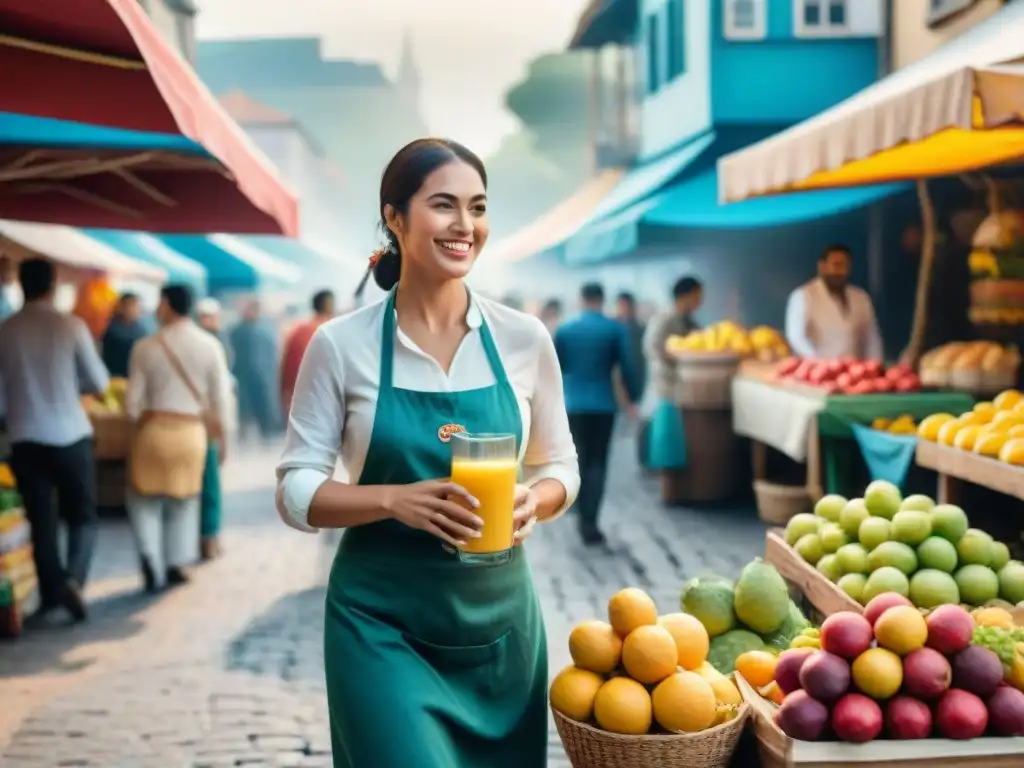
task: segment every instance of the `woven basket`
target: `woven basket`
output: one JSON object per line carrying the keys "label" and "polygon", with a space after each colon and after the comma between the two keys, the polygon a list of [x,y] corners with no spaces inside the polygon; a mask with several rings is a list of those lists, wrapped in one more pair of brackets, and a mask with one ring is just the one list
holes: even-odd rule
{"label": "woven basket", "polygon": [[764,480],[755,480],[753,485],[757,503],[758,515],[761,520],[769,524],[783,526],[794,516],[799,513],[811,512],[813,508],[812,500],[805,486],[782,485]]}
{"label": "woven basket", "polygon": [[949,385],[955,389],[971,392],[980,391],[982,387],[982,378],[981,371],[976,369],[969,370],[955,370],[950,372]]}
{"label": "woven basket", "polygon": [[743,704],[733,720],[699,733],[631,736],[610,733],[587,724],[574,721],[553,710],[556,726],[564,748],[573,768],[726,768],[735,750],[749,712],[749,705]]}
{"label": "woven basket", "polygon": [[739,368],[740,357],[733,353],[695,353],[676,356],[676,378],[673,384],[673,398],[677,405],[690,409],[713,409],[731,407],[731,383]]}
{"label": "woven basket", "polygon": [[982,371],[981,376],[980,385],[981,391],[986,393],[997,394],[1005,390],[1013,388],[1017,385],[1018,375],[1017,369],[1009,369],[1011,370],[989,371]]}

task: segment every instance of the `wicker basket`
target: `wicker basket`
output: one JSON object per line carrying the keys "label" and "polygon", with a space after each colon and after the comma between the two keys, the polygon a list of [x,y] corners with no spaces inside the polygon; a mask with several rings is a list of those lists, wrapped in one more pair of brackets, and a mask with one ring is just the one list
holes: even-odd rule
{"label": "wicker basket", "polygon": [[1010,370],[990,371],[982,371],[980,379],[980,391],[992,394],[997,394],[1005,390],[1016,387],[1018,379],[1018,369],[1008,369]]}
{"label": "wicker basket", "polygon": [[726,768],[735,750],[749,712],[749,705],[743,704],[733,720],[699,733],[631,736],[610,733],[587,724],[574,721],[553,710],[556,726],[564,748],[573,768]]}
{"label": "wicker basket", "polygon": [[954,389],[971,392],[980,391],[982,387],[982,378],[981,371],[977,369],[969,370],[955,370],[950,372],[949,385]]}
{"label": "wicker basket", "polygon": [[695,353],[676,356],[676,377],[673,387],[673,398],[678,406],[689,409],[715,409],[731,406],[731,381],[739,369],[740,357],[733,353]]}
{"label": "wicker basket", "polygon": [[794,516],[799,513],[811,512],[813,508],[812,500],[805,486],[782,485],[765,480],[755,480],[753,485],[757,503],[758,515],[761,520],[769,524],[783,526]]}
{"label": "wicker basket", "polygon": [[944,369],[926,368],[922,368],[920,376],[921,384],[926,387],[946,388],[950,386],[950,372]]}

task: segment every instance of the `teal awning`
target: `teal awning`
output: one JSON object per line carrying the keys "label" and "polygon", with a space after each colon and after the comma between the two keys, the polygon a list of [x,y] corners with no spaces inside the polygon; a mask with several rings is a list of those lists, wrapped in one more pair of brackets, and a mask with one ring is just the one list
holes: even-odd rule
{"label": "teal awning", "polygon": [[338,265],[337,260],[330,256],[296,239],[280,236],[242,236],[241,239],[285,262],[298,266],[304,270],[316,270]]}
{"label": "teal awning", "polygon": [[725,205],[719,203],[717,169],[711,169],[674,185],[661,194],[649,209],[640,214],[641,221],[647,225],[688,228],[757,228],[801,223],[835,215],[860,208],[910,188],[908,184],[892,184],[864,187],[794,193],[789,195],[759,198]]}
{"label": "teal awning", "polygon": [[119,230],[83,228],[81,232],[98,241],[107,245],[131,258],[164,268],[168,274],[168,283],[184,283],[190,287],[200,296],[205,295],[207,290],[207,270],[200,264],[184,256],[162,242],[159,238],[147,233]]}
{"label": "teal awning", "polygon": [[90,148],[114,150],[163,151],[209,157],[209,153],[198,143],[179,135],[120,129],[62,120],[5,112],[0,112],[0,145],[10,146],[47,147],[58,149]]}
{"label": "teal awning", "polygon": [[560,254],[568,264],[577,264],[598,262],[635,249],[638,241],[637,222],[667,186],[682,174],[712,145],[716,137],[715,132],[708,132],[659,158],[632,169],[598,205],[579,231],[560,246]]}
{"label": "teal awning", "polygon": [[217,234],[213,235],[160,235],[159,239],[171,248],[202,265],[207,270],[208,288],[211,294],[234,291],[280,290],[296,284],[301,279],[301,271],[298,267],[284,262],[240,238],[229,235]]}

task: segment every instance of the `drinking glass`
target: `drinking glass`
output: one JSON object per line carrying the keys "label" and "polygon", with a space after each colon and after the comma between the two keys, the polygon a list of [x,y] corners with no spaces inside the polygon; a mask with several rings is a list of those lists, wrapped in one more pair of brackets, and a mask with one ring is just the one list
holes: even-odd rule
{"label": "drinking glass", "polygon": [[482,536],[470,540],[456,552],[463,562],[481,564],[503,564],[511,560],[514,537],[513,530],[514,496],[518,473],[516,438],[514,434],[475,434],[460,432],[451,437],[452,460],[451,480],[464,488],[481,503],[474,512],[483,519]]}

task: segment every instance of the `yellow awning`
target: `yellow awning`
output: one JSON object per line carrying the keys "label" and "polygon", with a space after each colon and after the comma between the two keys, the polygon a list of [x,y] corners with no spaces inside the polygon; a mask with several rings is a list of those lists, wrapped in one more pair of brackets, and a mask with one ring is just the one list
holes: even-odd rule
{"label": "yellow awning", "polygon": [[1024,158],[1024,39],[1024,3],[1013,3],[934,53],[894,73],[829,110],[771,138],[724,157],[719,162],[720,197],[725,203],[786,191],[862,185],[953,174]]}

